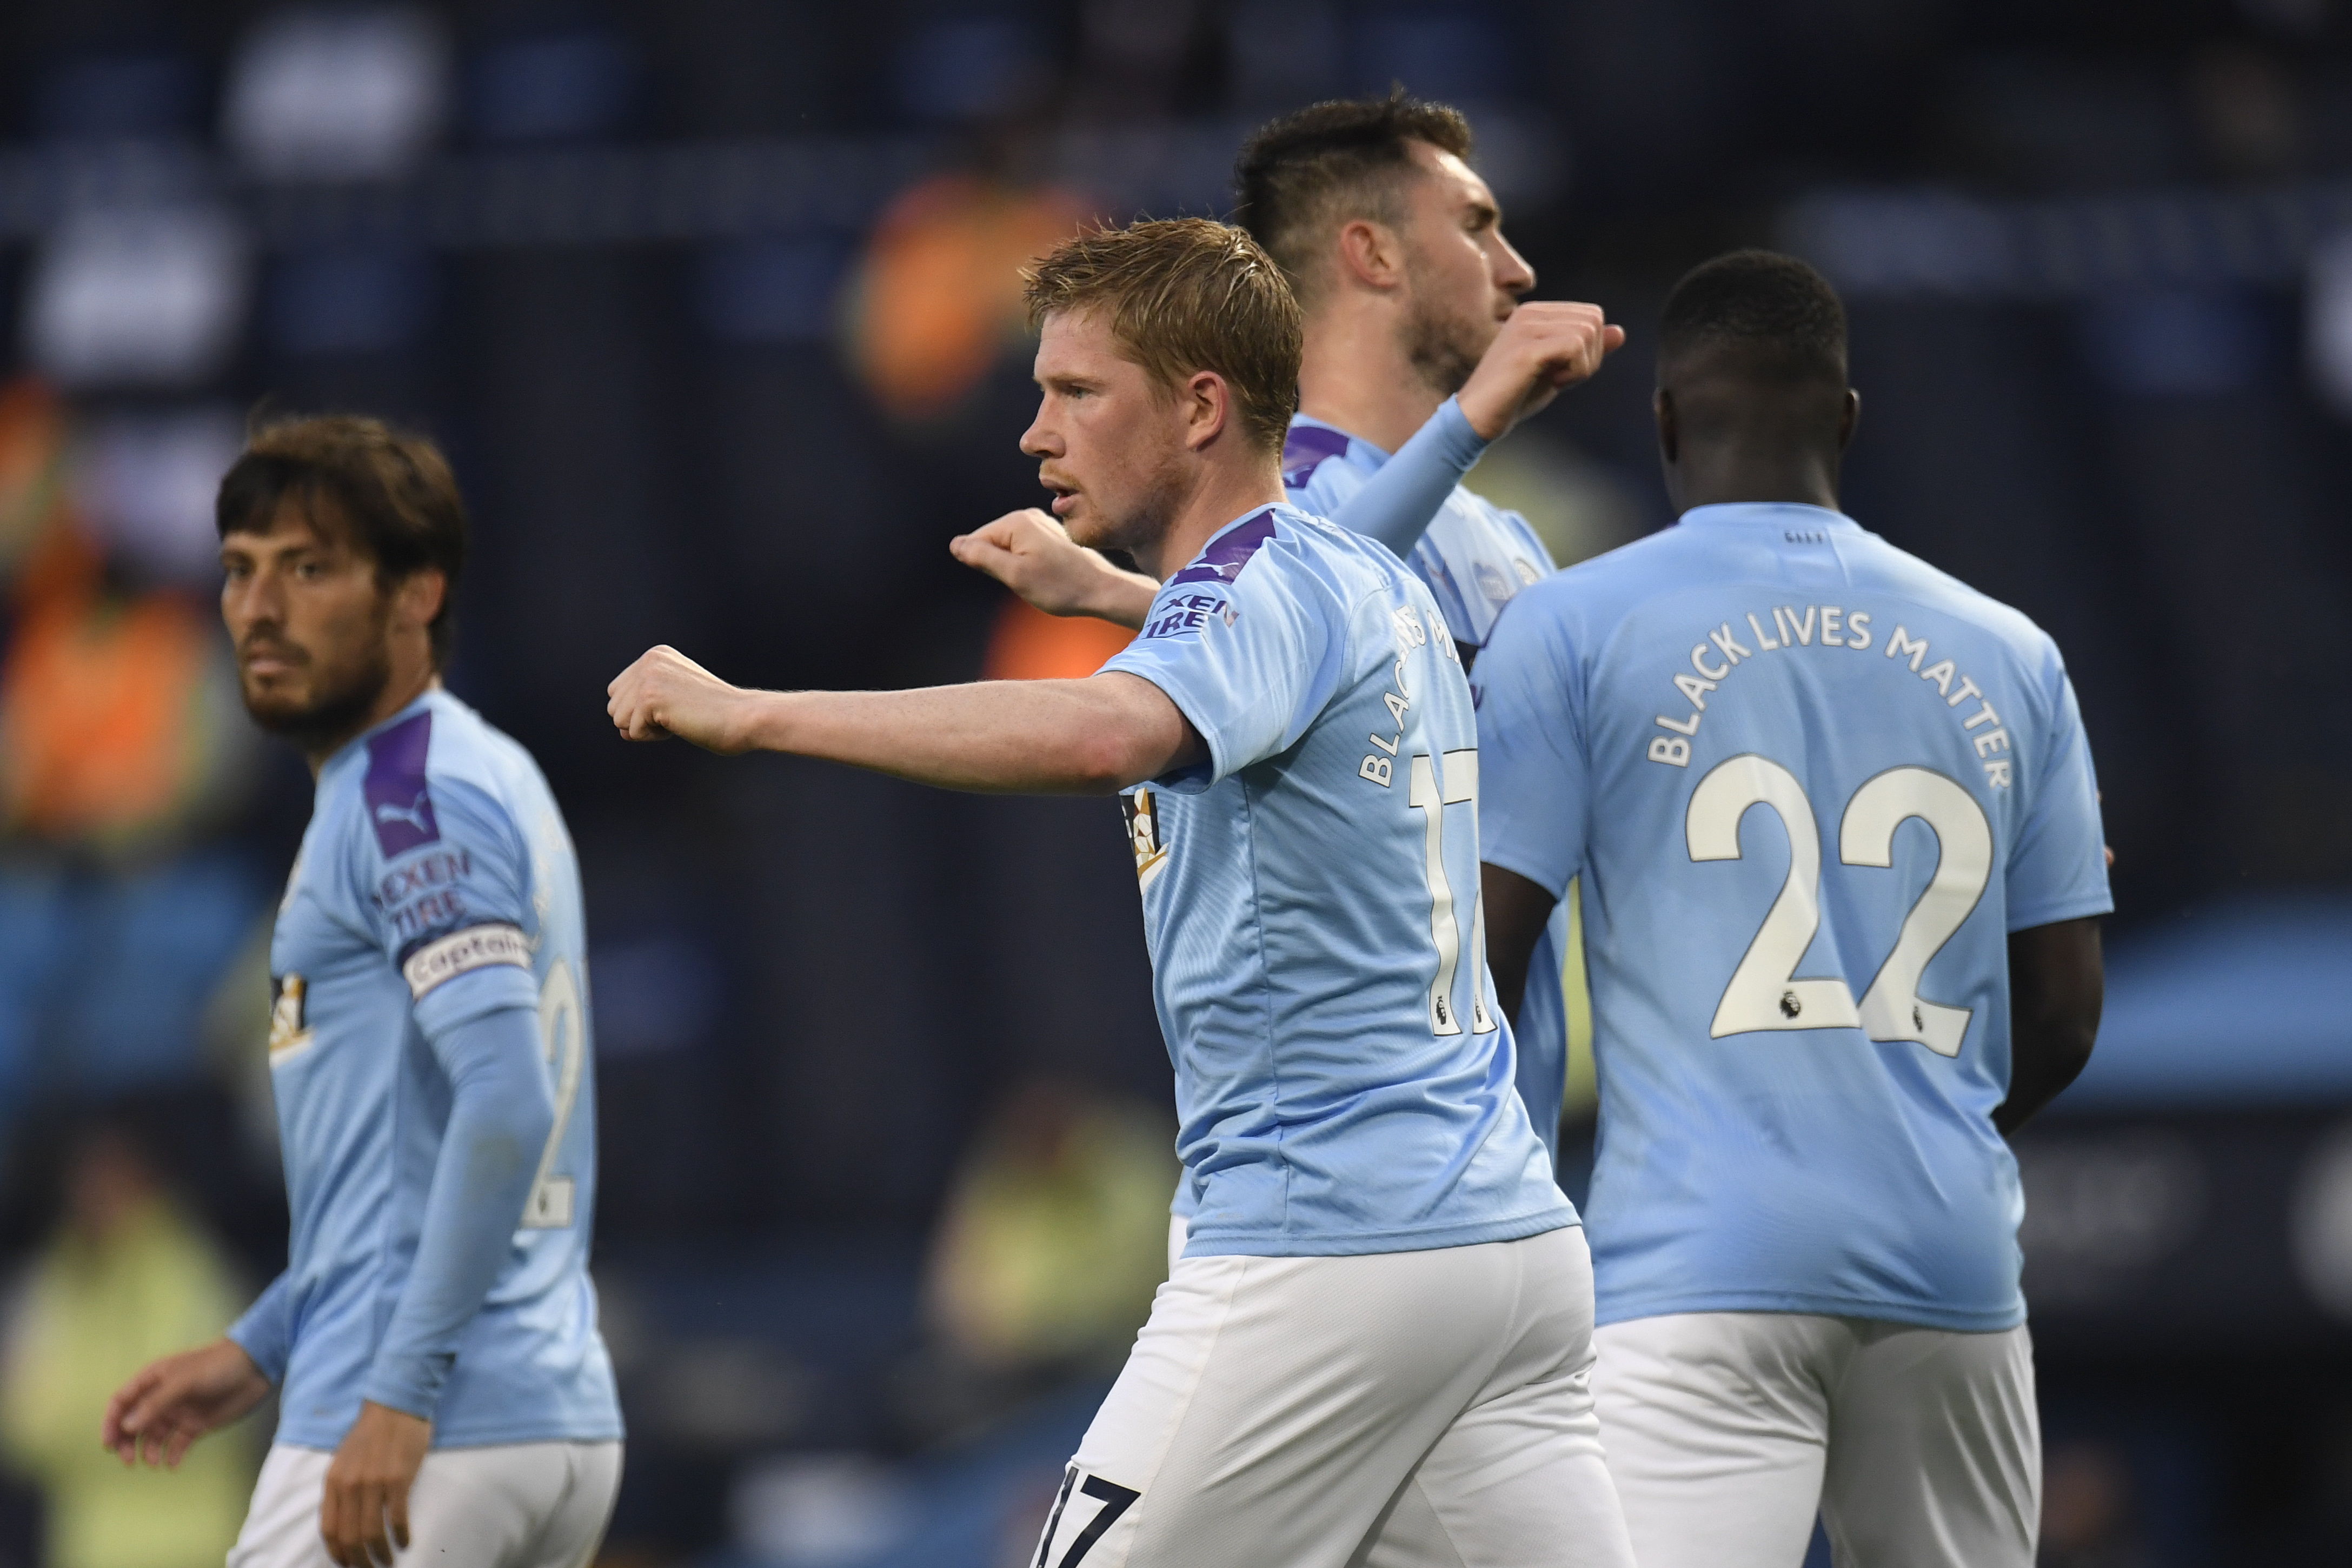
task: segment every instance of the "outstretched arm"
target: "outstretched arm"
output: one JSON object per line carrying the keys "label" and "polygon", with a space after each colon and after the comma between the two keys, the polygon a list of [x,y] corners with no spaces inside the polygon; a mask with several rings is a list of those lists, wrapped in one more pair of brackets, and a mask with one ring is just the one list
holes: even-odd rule
{"label": "outstretched arm", "polygon": [[1054,616],[1088,616],[1137,630],[1143,626],[1159,585],[1149,576],[1119,569],[1097,552],[1075,543],[1058,520],[1034,507],[1007,514],[971,532],[950,540],[950,553],[961,563],[992,576],[1035,607]]}
{"label": "outstretched arm", "polygon": [[2104,968],[2098,920],[2087,917],[2014,931],[2008,936],[2011,1012],[2011,1068],[2009,1098],[1993,1112],[1994,1126],[2005,1136],[2011,1135],[2074,1081],[2090,1060],[2104,1002]]}
{"label": "outstretched arm", "polygon": [[988,793],[1108,794],[1191,764],[1206,752],[1198,732],[1158,686],[1116,670],[1077,679],[992,682],[883,692],[762,691],[734,688],[667,646],[642,657],[608,687],[608,711],[624,738],[646,742],[675,735],[722,754],[764,750],[825,759],[941,787]]}

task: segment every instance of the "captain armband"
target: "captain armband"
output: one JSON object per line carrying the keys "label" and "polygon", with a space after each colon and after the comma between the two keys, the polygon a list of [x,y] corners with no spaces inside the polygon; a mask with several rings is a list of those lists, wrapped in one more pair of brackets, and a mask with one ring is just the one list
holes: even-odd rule
{"label": "captain armband", "polygon": [[434,941],[412,952],[402,964],[402,973],[410,986],[413,999],[420,999],[445,982],[474,970],[498,965],[509,965],[530,969],[532,946],[520,928],[509,923],[488,923],[467,928]]}

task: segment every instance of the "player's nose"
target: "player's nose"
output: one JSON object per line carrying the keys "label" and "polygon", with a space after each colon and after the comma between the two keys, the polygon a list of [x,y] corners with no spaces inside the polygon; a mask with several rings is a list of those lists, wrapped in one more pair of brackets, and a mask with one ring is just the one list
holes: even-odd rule
{"label": "player's nose", "polygon": [[1530,263],[1497,233],[1496,239],[1495,284],[1497,288],[1515,296],[1522,296],[1532,291],[1536,286],[1537,275]]}

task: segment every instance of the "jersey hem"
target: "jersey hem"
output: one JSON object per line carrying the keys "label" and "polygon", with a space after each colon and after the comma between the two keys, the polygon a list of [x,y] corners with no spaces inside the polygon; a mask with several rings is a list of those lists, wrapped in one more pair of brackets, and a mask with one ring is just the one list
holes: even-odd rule
{"label": "jersey hem", "polygon": [[[1495,844],[1481,842],[1480,859],[1517,875],[1550,892],[1556,904],[1564,900],[1569,884],[1577,879],[1574,870],[1560,879],[1555,889],[1551,871],[1536,869]],[[1487,825],[1482,821],[1482,833]]]}
{"label": "jersey hem", "polygon": [[[513,1446],[543,1443],[593,1443],[625,1441],[625,1426],[616,1415],[609,1425],[578,1426],[524,1424],[478,1427],[467,1426],[446,1432],[436,1426],[431,1442],[431,1450]],[[340,1448],[344,1434],[329,1436],[308,1431],[289,1431],[282,1427],[272,1439],[272,1445],[334,1452]]]}
{"label": "jersey hem", "polygon": [[2028,914],[2021,914],[2014,910],[2008,911],[2008,930],[2011,933],[2066,921],[2112,913],[2115,906],[2110,893],[2101,893],[2054,903]]}
{"label": "jersey hem", "polygon": [[1539,1213],[1479,1224],[1307,1238],[1304,1237],[1246,1236],[1222,1237],[1213,1233],[1191,1233],[1183,1258],[1227,1256],[1268,1257],[1324,1257],[1371,1255],[1438,1249],[1522,1239],[1560,1228],[1581,1227],[1582,1222],[1572,1205],[1564,1202]]}
{"label": "jersey hem", "polygon": [[1596,1305],[1595,1328],[1654,1317],[1716,1312],[1748,1312],[1854,1318],[1960,1332],[1998,1332],[2017,1327],[2028,1320],[2024,1303],[1991,1310],[1967,1311],[1915,1303],[1767,1291],[1730,1291],[1665,1299],[1636,1306]]}

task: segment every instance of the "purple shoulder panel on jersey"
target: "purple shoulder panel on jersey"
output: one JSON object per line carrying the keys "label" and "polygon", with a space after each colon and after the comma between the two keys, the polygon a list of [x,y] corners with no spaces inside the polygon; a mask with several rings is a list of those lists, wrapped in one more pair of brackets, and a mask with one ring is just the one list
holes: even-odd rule
{"label": "purple shoulder panel on jersey", "polygon": [[1293,426],[1287,432],[1283,453],[1283,481],[1286,489],[1295,490],[1303,488],[1324,461],[1345,454],[1350,439],[1345,433],[1318,426]]}
{"label": "purple shoulder panel on jersey", "polygon": [[426,773],[433,714],[428,710],[383,731],[368,741],[370,765],[363,783],[363,796],[381,850],[387,859],[439,839],[437,822],[427,786]]}
{"label": "purple shoulder panel on jersey", "polygon": [[1230,583],[1276,531],[1276,522],[1271,509],[1234,525],[1213,541],[1195,562],[1170,578],[1169,585],[1195,582],[1212,581]]}

